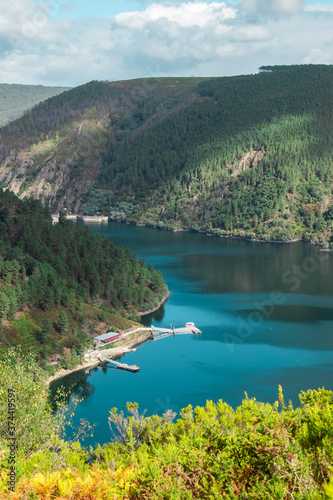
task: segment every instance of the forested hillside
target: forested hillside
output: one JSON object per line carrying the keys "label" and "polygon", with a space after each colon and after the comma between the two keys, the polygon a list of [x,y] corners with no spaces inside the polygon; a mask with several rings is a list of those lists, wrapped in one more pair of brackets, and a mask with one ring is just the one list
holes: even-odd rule
{"label": "forested hillside", "polygon": [[31,108],[44,100],[68,90],[68,87],[50,87],[39,85],[3,84],[5,83],[0,83],[0,127],[15,119]]}
{"label": "forested hillside", "polygon": [[62,216],[56,225],[52,225],[49,209],[42,206],[38,200],[21,201],[12,192],[0,190],[0,345],[3,353],[10,345],[21,346],[24,351],[31,349],[39,356],[45,359],[50,354],[64,347],[71,348],[77,347],[78,353],[89,342],[97,327],[103,326],[106,331],[112,327],[117,329],[129,327],[131,323],[116,317],[115,313],[123,317],[137,318],[137,311],[145,311],[157,304],[166,290],[162,274],[132,253],[129,249],[119,248],[103,236],[95,236],[88,228],[73,224]]}
{"label": "forested hillside", "polygon": [[[87,191],[91,200],[90,190],[99,186],[98,177],[101,171],[105,155],[112,143],[115,147],[127,142],[145,129],[162,120],[166,116],[189,104],[198,96],[193,89],[201,79],[186,78],[180,79],[168,78],[163,80],[149,79],[135,80],[127,82],[91,82],[49,99],[37,106],[23,117],[0,129],[0,186],[7,187],[21,197],[37,198],[56,211],[65,207],[77,211],[81,210],[83,193]],[[112,193],[109,189],[102,195],[109,201]]]}
{"label": "forested hillside", "polygon": [[261,73],[254,75],[207,79],[185,78],[146,79],[123,82],[92,82],[42,103],[29,114],[1,130],[0,156],[0,183],[20,195],[38,198],[46,205],[55,209],[64,207],[87,214],[102,213],[116,219],[148,224],[167,229],[193,229],[223,236],[233,236],[265,240],[281,240],[302,239],[331,244],[333,221],[332,171],[333,141],[331,133],[333,122],[333,67],[324,65],[263,67]]}
{"label": "forested hillside", "polygon": [[[333,125],[333,67],[291,67],[253,76],[222,78],[202,82],[198,87],[202,100],[171,116],[155,127],[144,132],[129,144],[110,150],[100,179],[119,191],[124,184],[140,204],[135,208],[133,220],[174,228],[195,228],[223,235],[237,235],[252,238],[285,240],[302,237],[308,239],[330,239],[333,225],[332,214],[332,175],[333,141],[330,133]],[[146,202],[147,192],[151,199]]]}

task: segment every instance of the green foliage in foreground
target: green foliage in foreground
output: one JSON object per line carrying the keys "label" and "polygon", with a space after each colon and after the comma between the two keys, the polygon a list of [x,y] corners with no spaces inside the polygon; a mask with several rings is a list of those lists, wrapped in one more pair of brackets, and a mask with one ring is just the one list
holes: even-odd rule
{"label": "green foliage in foreground", "polygon": [[40,371],[28,357],[21,357],[18,353],[12,352],[6,361],[1,361],[0,410],[2,415],[8,415],[8,388],[14,391],[16,402],[15,431],[18,447],[16,459],[17,484],[15,493],[7,494],[7,484],[9,461],[9,446],[7,422],[3,421],[0,434],[0,490],[2,499],[76,499],[80,500],[121,499],[133,500],[164,499],[266,499],[333,499],[333,481],[331,477],[333,460],[333,392],[323,389],[301,392],[299,408],[285,404],[281,387],[278,399],[273,405],[246,398],[236,410],[221,400],[216,403],[208,400],[204,408],[189,406],[181,411],[179,419],[174,422],[175,414],[169,411],[161,417],[140,415],[137,404],[128,404],[129,418],[116,409],[110,410],[110,426],[116,438],[113,442],[90,450],[90,455],[77,443],[69,443],[60,438],[67,420],[65,405],[56,416],[52,416]]}
{"label": "green foliage in foreground", "polygon": [[[70,407],[63,403],[64,395],[59,394],[55,396],[54,406],[58,412],[54,414],[49,399],[48,387],[45,380],[45,372],[36,363],[32,354],[23,354],[21,350],[12,348],[8,350],[6,358],[0,361],[0,413],[1,417],[0,428],[0,456],[2,460],[0,476],[12,464],[11,456],[3,451],[9,450],[9,446],[13,441],[16,445],[15,464],[18,477],[34,470],[38,461],[37,456],[41,453],[47,455],[48,465],[51,469],[67,465],[72,450],[79,452],[80,448],[75,439],[71,442],[64,441],[66,427],[70,424],[73,411],[78,401],[77,397],[73,399]],[[77,437],[84,435],[89,431],[89,425],[82,421]]]}

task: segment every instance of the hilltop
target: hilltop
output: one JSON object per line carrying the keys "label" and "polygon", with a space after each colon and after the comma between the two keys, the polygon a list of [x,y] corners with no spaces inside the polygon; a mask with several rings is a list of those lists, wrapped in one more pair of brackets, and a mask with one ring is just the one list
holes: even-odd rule
{"label": "hilltop", "polygon": [[52,97],[70,88],[66,87],[54,87],[39,85],[7,84],[0,82],[0,126],[3,126],[24,114],[28,110],[46,99]]}
{"label": "hilltop", "polygon": [[63,93],[42,103],[26,115],[1,130],[0,159],[0,184],[21,196],[37,198],[53,210],[65,209],[90,215],[99,212],[115,219],[175,230],[190,229],[225,236],[243,237],[251,239],[287,241],[300,238],[330,244],[333,224],[332,168],[333,140],[330,133],[333,123],[333,67],[322,65],[263,67],[258,75],[215,78],[179,78],[143,79],[120,82],[92,82]]}

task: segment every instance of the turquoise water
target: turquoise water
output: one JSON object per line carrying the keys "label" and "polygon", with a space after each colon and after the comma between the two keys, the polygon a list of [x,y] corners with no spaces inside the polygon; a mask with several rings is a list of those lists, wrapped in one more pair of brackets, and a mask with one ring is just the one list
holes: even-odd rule
{"label": "turquoise water", "polygon": [[108,412],[113,406],[125,411],[127,401],[138,402],[141,410],[147,410],[146,414],[161,413],[170,408],[177,412],[187,405],[204,405],[207,398],[216,401],[221,398],[234,407],[240,404],[246,390],[248,396],[262,401],[273,402],[277,399],[278,385],[282,385],[286,400],[291,399],[297,406],[299,391],[317,387],[333,388],[333,255],[305,243],[283,244],[266,244],[209,237],[193,233],[174,233],[110,222],[108,225],[90,225],[95,233],[103,234],[118,244],[128,247],[162,271],[170,290],[170,297],[158,312],[145,318],[145,325],[182,327],[186,321],[193,321],[204,333],[200,336],[176,336],[157,341],[148,341],[123,358],[127,363],[140,365],[140,373],[134,374],[107,367],[99,367],[88,372],[78,372],[63,379],[61,383],[67,386],[74,384],[74,392],[85,398],[76,411],[76,422],[82,417],[97,425],[93,438],[85,441],[86,445],[109,441],[111,437],[107,422]]}

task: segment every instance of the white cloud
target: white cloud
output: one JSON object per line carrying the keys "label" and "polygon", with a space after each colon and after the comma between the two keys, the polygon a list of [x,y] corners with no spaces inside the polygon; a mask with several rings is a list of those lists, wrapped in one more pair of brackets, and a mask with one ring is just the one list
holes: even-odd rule
{"label": "white cloud", "polygon": [[241,8],[257,12],[258,15],[263,14],[286,14],[288,15],[297,13],[303,10],[306,0],[240,0],[240,4]]}
{"label": "white cloud", "polygon": [[331,54],[330,54],[319,49],[311,49],[309,54],[305,57],[304,57],[302,62],[306,64],[332,64],[333,59]]}
{"label": "white cloud", "polygon": [[[69,20],[31,0],[0,0],[0,10],[3,14],[0,19],[0,82],[76,85],[94,79],[123,79],[143,76],[184,75],[210,76],[251,73],[256,72],[258,67],[264,64],[294,64],[308,62],[329,62],[333,60],[332,28],[333,12],[303,9],[304,0],[241,0],[238,6],[225,2],[185,1],[155,2],[147,6],[144,10],[119,14],[112,18],[98,18]],[[66,0],[44,0],[49,3],[58,2],[62,10]]]}
{"label": "white cloud", "polygon": [[315,5],[309,5],[305,7],[305,11],[310,12],[329,12],[333,13],[333,5],[329,4],[317,4]]}
{"label": "white cloud", "polygon": [[141,72],[145,67],[158,68],[161,74],[167,74],[170,70],[180,75],[193,73],[198,74],[198,69],[201,65],[210,63],[216,67],[214,73],[226,74],[226,69],[222,68],[222,64],[234,57],[238,58],[250,53],[253,46],[267,43],[273,37],[269,28],[254,22],[246,23],[241,18],[237,8],[225,2],[221,3],[214,2],[209,4],[202,1],[193,2],[169,3],[161,4],[154,3],[141,12],[122,13],[115,16],[112,26],[113,40],[117,40],[125,59],[139,70],[141,64]]}
{"label": "white cloud", "polygon": [[255,42],[267,40],[271,39],[273,33],[265,26],[252,25],[246,26],[237,27],[233,30],[231,38],[236,41],[243,42]]}
{"label": "white cloud", "polygon": [[[109,56],[108,51],[111,44],[109,30],[110,20],[70,22],[65,18],[61,19],[55,18],[60,12],[51,6],[55,4],[60,5],[64,0],[49,1],[43,4],[24,0],[13,0],[9,3],[5,0],[0,0],[0,9],[3,14],[0,19],[0,81],[11,83],[35,83],[73,85],[92,79],[92,69],[96,69],[96,61],[104,58],[105,65],[109,65]],[[100,67],[97,72],[100,74]]]}
{"label": "white cloud", "polygon": [[204,2],[197,2],[187,3],[183,2],[175,5],[172,4],[154,3],[147,7],[146,11],[123,13],[115,15],[115,23],[119,26],[131,27],[134,29],[140,29],[149,24],[160,20],[164,20],[169,23],[177,25],[183,28],[197,27],[203,29],[212,24],[216,25],[229,19],[235,19],[237,11],[235,8],[225,3],[214,3],[208,4]]}
{"label": "white cloud", "polygon": [[147,64],[152,65],[174,62],[176,67],[188,67],[193,61],[215,58],[221,46],[229,36],[232,29],[230,23],[236,19],[237,9],[225,3],[215,3],[207,4],[203,2],[192,2],[194,3],[166,4],[151,4],[144,12],[136,12],[124,13],[116,15],[112,26],[113,39],[118,41],[125,58],[131,53],[131,60],[135,56],[140,66],[146,57]]}

